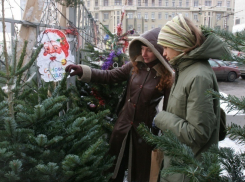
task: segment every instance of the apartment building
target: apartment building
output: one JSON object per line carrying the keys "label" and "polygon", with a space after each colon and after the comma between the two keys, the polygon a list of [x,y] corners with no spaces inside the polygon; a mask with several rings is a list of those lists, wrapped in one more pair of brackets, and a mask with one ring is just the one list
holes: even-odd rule
{"label": "apartment building", "polygon": [[116,32],[116,27],[121,21],[121,13],[123,8],[125,11],[125,16],[122,22],[123,32],[133,28],[140,34],[153,28],[162,27],[166,22],[170,20],[176,15],[180,13],[192,20],[196,26],[204,25],[213,28],[226,29],[231,31],[234,23],[234,0],[84,0],[85,4],[88,9],[93,15],[94,18],[103,24],[112,32]]}
{"label": "apartment building", "polygon": [[234,21],[233,32],[236,32],[245,30],[245,5],[244,0],[237,0],[235,1],[234,14]]}

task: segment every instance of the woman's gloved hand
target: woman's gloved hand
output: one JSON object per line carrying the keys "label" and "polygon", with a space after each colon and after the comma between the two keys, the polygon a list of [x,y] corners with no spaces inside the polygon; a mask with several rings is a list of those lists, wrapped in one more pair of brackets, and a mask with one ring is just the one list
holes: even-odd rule
{"label": "woman's gloved hand", "polygon": [[[72,76],[76,75],[80,77],[83,75],[83,70],[81,66],[73,64],[69,65],[65,68],[65,71],[70,73],[70,76]],[[75,70],[72,72],[71,74],[71,70]]]}

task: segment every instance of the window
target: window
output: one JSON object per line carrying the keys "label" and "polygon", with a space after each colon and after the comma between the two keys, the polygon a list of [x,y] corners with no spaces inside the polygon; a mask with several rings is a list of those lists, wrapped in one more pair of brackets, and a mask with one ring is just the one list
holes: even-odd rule
{"label": "window", "polygon": [[216,19],[219,20],[221,19],[221,14],[219,13],[216,14]]}
{"label": "window", "polygon": [[196,20],[198,20],[198,14],[196,13],[193,14],[193,19]]}
{"label": "window", "polygon": [[208,1],[206,0],[205,2],[205,6],[211,6],[212,5],[212,1]]}
{"label": "window", "polygon": [[133,0],[128,0],[128,5],[133,5]]}
{"label": "window", "polygon": [[165,6],[168,7],[168,0],[165,1]]}
{"label": "window", "polygon": [[98,0],[95,0],[95,6],[98,6]]}
{"label": "window", "polygon": [[152,6],[155,6],[155,0],[152,0]]}
{"label": "window", "polygon": [[230,1],[227,1],[227,7],[230,7]]}
{"label": "window", "polygon": [[115,5],[122,5],[122,0],[115,0]]}
{"label": "window", "polygon": [[132,12],[128,12],[127,15],[128,19],[133,19],[133,13]]}
{"label": "window", "polygon": [[117,11],[117,15],[119,16],[120,15],[120,11]]}
{"label": "window", "polygon": [[187,17],[189,17],[188,13],[185,13],[185,17],[189,18]]}
{"label": "window", "polygon": [[137,13],[137,19],[141,19],[141,13]]}
{"label": "window", "polygon": [[153,25],[152,24],[151,29],[154,29],[155,27],[155,25]]}
{"label": "window", "polygon": [[144,31],[148,31],[148,25],[144,25]]}
{"label": "window", "polygon": [[162,12],[159,12],[158,15],[158,19],[162,19]]}
{"label": "window", "polygon": [[133,29],[133,25],[128,25],[128,30],[129,30]]}
{"label": "window", "polygon": [[95,19],[99,20],[98,19],[98,13],[95,13]]}
{"label": "window", "polygon": [[189,7],[189,0],[186,0],[186,7]]}
{"label": "window", "polygon": [[87,1],[87,6],[89,9],[90,5],[90,1]]}
{"label": "window", "polygon": [[145,19],[148,19],[148,13],[145,13]]}
{"label": "window", "polygon": [[179,7],[182,7],[182,0],[179,0]]}
{"label": "window", "polygon": [[109,19],[109,13],[104,13],[103,17],[104,15],[104,19]]}
{"label": "window", "polygon": [[162,6],[162,0],[157,1],[159,2],[159,6]]}
{"label": "window", "polygon": [[165,13],[165,19],[168,19],[168,13]]}
{"label": "window", "polygon": [[175,13],[173,11],[172,16],[172,18],[175,17]]}
{"label": "window", "polygon": [[108,0],[104,0],[104,6],[108,6]]}
{"label": "window", "polygon": [[117,26],[120,22],[120,18],[121,17],[117,16]]}
{"label": "window", "polygon": [[241,18],[235,20],[235,25],[240,24],[240,19]]}
{"label": "window", "polygon": [[217,6],[220,7],[222,6],[222,1],[218,1]]}
{"label": "window", "polygon": [[194,0],[194,7],[198,7],[199,5],[198,4],[198,0]]}
{"label": "window", "polygon": [[137,26],[137,32],[140,33],[141,33],[141,25],[139,23]]}
{"label": "window", "polygon": [[145,6],[148,6],[148,0],[145,0]]}
{"label": "window", "polygon": [[158,28],[162,28],[162,25],[158,25]]}
{"label": "window", "polygon": [[175,0],[172,0],[172,5],[174,8],[175,4]]}
{"label": "window", "polygon": [[141,0],[138,0],[138,6],[141,6]]}
{"label": "window", "polygon": [[210,59],[208,60],[211,67],[219,67],[219,65],[214,61]]}
{"label": "window", "polygon": [[151,17],[151,19],[155,19],[155,12],[152,12]]}

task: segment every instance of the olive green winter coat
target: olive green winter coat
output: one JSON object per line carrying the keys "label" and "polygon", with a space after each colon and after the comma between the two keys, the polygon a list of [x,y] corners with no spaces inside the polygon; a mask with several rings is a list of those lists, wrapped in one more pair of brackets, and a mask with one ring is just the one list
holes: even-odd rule
{"label": "olive green winter coat", "polygon": [[[174,133],[181,142],[189,146],[192,150],[196,158],[201,160],[201,153],[206,151],[214,144],[218,144],[219,138],[220,103],[219,99],[215,99],[211,96],[205,93],[207,89],[212,89],[219,92],[217,81],[214,73],[208,62],[209,57],[219,59],[226,55],[230,54],[224,43],[214,35],[209,35],[205,42],[199,47],[175,62],[172,66],[175,68],[176,74],[175,82],[171,88],[167,110],[158,113],[155,119],[155,125],[164,131],[169,130]],[[179,174],[175,174],[165,177],[161,176],[161,182],[177,182],[190,181],[183,175]],[[168,168],[170,164],[170,158],[164,155],[164,168]]]}

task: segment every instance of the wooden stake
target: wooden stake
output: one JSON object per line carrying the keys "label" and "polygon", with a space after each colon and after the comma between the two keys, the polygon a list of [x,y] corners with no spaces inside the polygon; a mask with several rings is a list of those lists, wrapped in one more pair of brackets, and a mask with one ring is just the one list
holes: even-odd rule
{"label": "wooden stake", "polygon": [[[24,59],[23,64],[24,65],[30,60],[32,51],[37,39],[36,30],[36,26],[27,26],[22,24],[20,30],[19,35],[19,39],[17,51],[17,62],[19,58],[20,57],[25,40],[29,41],[28,42],[26,55]],[[23,20],[31,22],[36,22],[34,23],[40,22],[43,9],[44,5],[44,0],[39,0],[35,1],[31,0],[27,0],[27,1],[24,13],[22,19]]]}

